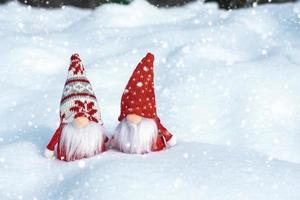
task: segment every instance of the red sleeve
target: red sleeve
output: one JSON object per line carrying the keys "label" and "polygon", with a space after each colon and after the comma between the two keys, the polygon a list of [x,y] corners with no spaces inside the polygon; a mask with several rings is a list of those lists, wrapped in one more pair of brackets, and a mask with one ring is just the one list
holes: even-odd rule
{"label": "red sleeve", "polygon": [[158,135],[156,141],[152,146],[152,151],[158,151],[162,150],[166,147],[165,142],[162,135]]}
{"label": "red sleeve", "polygon": [[58,142],[61,135],[62,130],[63,126],[64,125],[60,125],[57,130],[56,130],[49,143],[47,146],[48,149],[54,151],[55,146]]}
{"label": "red sleeve", "polygon": [[162,125],[159,118],[157,118],[156,121],[158,128],[159,133],[163,136],[167,143],[170,139],[171,139],[173,135]]}

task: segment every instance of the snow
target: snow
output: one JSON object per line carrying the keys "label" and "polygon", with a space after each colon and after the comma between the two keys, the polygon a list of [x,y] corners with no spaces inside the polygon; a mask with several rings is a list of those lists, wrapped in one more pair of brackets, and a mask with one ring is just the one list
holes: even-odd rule
{"label": "snow", "polygon": [[123,154],[113,151],[108,152],[101,156],[70,163],[66,163],[54,160],[47,160],[43,159],[34,144],[23,142],[23,144],[14,144],[0,149],[8,158],[1,170],[3,183],[1,187],[1,199],[16,199],[21,195],[25,200],[34,197],[38,199],[144,199],[273,199],[299,199],[299,187],[300,169],[299,165],[283,161],[273,160],[253,152],[213,145],[192,142],[188,143],[183,142],[175,148],[170,149],[162,153],[155,153],[144,155],[133,155]]}
{"label": "snow", "polygon": [[[62,10],[44,10],[22,6],[14,2],[0,6],[0,45],[1,64],[0,88],[2,93],[0,100],[0,199],[169,199],[250,200],[254,199],[291,200],[300,200],[300,86],[299,82],[300,70],[300,3],[260,6],[254,8],[234,11],[220,11],[216,5],[197,2],[180,8],[158,9],[141,0],[137,0],[128,6],[109,4],[92,11],[66,7]],[[139,61],[150,50],[156,57],[154,68],[158,113],[163,123],[178,139],[178,145],[166,151],[144,155],[127,155],[111,150],[97,157],[69,163],[44,159],[43,151],[59,122],[58,108],[71,54],[75,52],[79,53],[99,102],[105,127],[111,132],[117,124],[121,96],[131,73]]]}

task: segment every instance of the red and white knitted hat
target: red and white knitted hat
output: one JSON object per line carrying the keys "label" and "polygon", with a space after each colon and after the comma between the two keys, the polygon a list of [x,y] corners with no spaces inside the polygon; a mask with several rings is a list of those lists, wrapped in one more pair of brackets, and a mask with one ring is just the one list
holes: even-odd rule
{"label": "red and white knitted hat", "polygon": [[154,55],[150,53],[146,53],[148,54],[140,61],[127,84],[122,96],[121,103],[121,111],[120,115],[118,119],[120,121],[124,119],[128,114],[135,114],[147,118],[154,119],[157,125],[159,131],[164,137],[167,142],[171,139],[172,135],[161,123],[159,117],[157,116],[155,95],[154,80],[154,71],[153,67],[154,59]]}
{"label": "red and white knitted hat", "polygon": [[91,85],[85,74],[85,69],[78,54],[73,54],[71,57],[71,62],[70,66],[68,70],[68,74],[66,82],[64,87],[61,101],[60,106],[60,114],[62,123],[72,122],[75,118],[80,117],[87,117],[91,121],[93,121],[102,124],[100,111],[97,100]]}

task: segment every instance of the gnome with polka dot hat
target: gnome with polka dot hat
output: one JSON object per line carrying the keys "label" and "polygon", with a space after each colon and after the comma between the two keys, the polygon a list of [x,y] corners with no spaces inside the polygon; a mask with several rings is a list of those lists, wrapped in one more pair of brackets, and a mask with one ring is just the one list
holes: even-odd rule
{"label": "gnome with polka dot hat", "polygon": [[111,145],[121,151],[127,153],[147,153],[153,151],[159,151],[176,144],[176,139],[162,124],[157,114],[154,83],[154,69],[153,71],[154,54],[148,53],[137,66],[132,75],[123,93],[121,100],[121,112],[118,119],[120,122],[116,128],[111,141]]}
{"label": "gnome with polka dot hat", "polygon": [[45,156],[48,158],[54,158],[55,146],[57,146],[56,151],[56,157],[61,160],[70,161],[93,156],[102,152],[105,150],[105,142],[109,141],[105,134],[105,130],[101,118],[100,111],[97,100],[91,85],[85,74],[85,69],[78,54],[73,54],[71,57],[71,63],[68,72],[68,76],[63,91],[62,98],[60,104],[60,125],[54,134],[45,151]]}

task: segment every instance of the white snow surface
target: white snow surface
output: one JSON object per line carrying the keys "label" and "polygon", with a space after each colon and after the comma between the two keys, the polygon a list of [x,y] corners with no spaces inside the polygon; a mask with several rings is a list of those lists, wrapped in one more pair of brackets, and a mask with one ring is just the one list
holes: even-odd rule
{"label": "white snow surface", "polygon": [[[204,4],[198,2],[179,8],[159,9],[141,0],[136,0],[128,6],[109,4],[93,10],[82,10],[71,8],[48,10],[25,7],[14,2],[0,6],[0,88],[2,92],[0,102],[0,199],[111,199],[125,199],[136,200],[145,199],[176,200],[190,199],[221,200],[300,200],[300,4],[300,3],[262,6],[249,9],[230,11],[219,10],[215,4]],[[110,150],[100,156],[68,163],[55,160],[46,160],[43,156],[44,149],[58,124],[58,108],[71,54],[76,52],[80,54],[99,102],[105,127],[111,133],[118,122],[120,99],[124,88],[135,66],[148,51],[155,53],[155,79],[158,113],[163,123],[178,139],[178,145],[165,151],[141,155],[129,155]]]}

